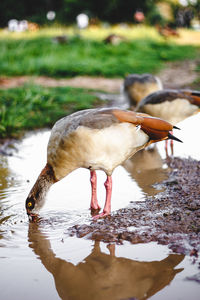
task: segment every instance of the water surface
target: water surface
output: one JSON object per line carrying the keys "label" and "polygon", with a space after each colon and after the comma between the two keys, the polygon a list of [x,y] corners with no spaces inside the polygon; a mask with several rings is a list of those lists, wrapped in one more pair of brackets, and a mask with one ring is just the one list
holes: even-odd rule
{"label": "water surface", "polygon": [[[48,195],[46,204],[41,212],[41,222],[37,224],[29,224],[25,211],[24,204],[27,195],[42,168],[45,164],[46,154],[46,147],[50,132],[46,130],[27,134],[23,139],[15,144],[15,149],[12,156],[0,156],[0,268],[1,272],[0,289],[1,300],[46,299],[134,299],[167,299],[198,300],[200,288],[197,282],[186,280],[186,278],[198,273],[197,264],[193,264],[193,258],[180,255],[172,254],[168,248],[155,243],[132,245],[127,242],[116,246],[68,236],[67,229],[73,225],[91,222],[91,217],[89,209],[90,199],[90,183],[88,170],[80,169],[74,172],[52,187]],[[164,143],[159,143],[158,148],[139,152],[131,159],[115,170],[113,177],[112,211],[128,206],[130,202],[139,201],[144,201],[145,194],[154,195],[158,192],[152,185],[167,178],[168,170],[162,160],[165,156]],[[175,131],[175,135],[184,141],[184,144],[175,142],[174,149],[175,155],[200,159],[200,139],[197,133],[200,123],[200,113],[179,124],[181,131]],[[107,176],[102,172],[98,172],[98,190],[99,202],[103,207],[105,197],[104,182]]]}

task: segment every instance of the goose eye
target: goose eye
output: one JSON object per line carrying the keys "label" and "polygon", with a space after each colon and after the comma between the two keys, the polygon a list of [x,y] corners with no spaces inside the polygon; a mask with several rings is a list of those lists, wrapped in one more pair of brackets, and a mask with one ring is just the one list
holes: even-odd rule
{"label": "goose eye", "polygon": [[35,202],[33,198],[31,197],[27,199],[26,203],[26,207],[27,209],[31,209],[32,210],[34,208],[35,204]]}

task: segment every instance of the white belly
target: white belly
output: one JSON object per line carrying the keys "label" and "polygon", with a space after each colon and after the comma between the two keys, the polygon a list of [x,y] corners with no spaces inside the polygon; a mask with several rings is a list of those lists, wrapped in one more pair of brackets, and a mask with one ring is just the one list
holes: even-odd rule
{"label": "white belly", "polygon": [[82,126],[78,127],[75,131],[66,138],[63,138],[64,142],[56,149],[50,145],[48,148],[48,160],[53,165],[56,176],[59,179],[65,176],[74,169],[81,167],[104,170],[107,174],[111,174],[115,167],[122,163],[140,149],[148,142],[149,138],[145,133],[134,125],[129,123],[120,123],[101,129],[93,129]]}
{"label": "white belly", "polygon": [[149,104],[145,105],[145,112],[153,116],[158,117],[167,121],[174,125],[179,122],[192,115],[198,108],[196,105],[189,104],[191,103],[185,99],[177,99],[171,102],[167,101],[157,104]]}
{"label": "white belly", "polygon": [[116,166],[120,164],[135,153],[136,151],[148,141],[148,137],[143,131],[139,130],[134,126],[127,123],[123,123],[123,124],[111,126],[102,130],[98,130],[92,134],[91,138],[92,140],[91,147],[88,148],[88,154],[84,163],[85,167],[91,166],[96,169],[102,169],[110,173]]}

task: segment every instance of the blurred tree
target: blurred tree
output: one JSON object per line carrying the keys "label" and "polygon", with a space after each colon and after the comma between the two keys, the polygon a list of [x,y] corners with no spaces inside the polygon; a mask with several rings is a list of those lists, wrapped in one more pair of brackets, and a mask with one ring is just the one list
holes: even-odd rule
{"label": "blurred tree", "polygon": [[192,8],[193,6],[195,16],[197,17],[200,22],[200,0],[195,0],[197,1],[192,0],[194,1],[190,1]]}
{"label": "blurred tree", "polygon": [[176,25],[180,27],[189,27],[191,26],[191,22],[194,17],[198,18],[200,21],[200,0],[181,0],[175,1],[175,0],[172,2],[172,6],[176,22]]}
{"label": "blurred tree", "polygon": [[150,4],[149,2],[147,5],[148,8],[149,6],[147,17],[147,19],[146,19],[148,24],[150,25],[154,25],[158,24],[162,26],[165,25],[166,21],[164,17],[165,16],[162,16],[157,6],[155,5],[154,4],[151,8],[150,6],[149,8]]}
{"label": "blurred tree", "polygon": [[73,22],[78,13],[83,12],[88,13],[88,15],[92,17],[96,17],[103,21],[108,21],[112,23],[123,22],[132,22],[134,21],[133,17],[135,12],[139,9],[144,12],[145,16],[147,14],[149,9],[154,6],[155,0],[143,0],[145,1],[138,0],[132,1],[134,0],[103,0],[99,1],[87,0],[81,2],[80,0],[64,0],[64,8],[62,16],[63,20]]}
{"label": "blurred tree", "polygon": [[0,3],[0,26],[7,26],[9,20],[11,19],[15,19],[19,20],[26,19],[26,20],[40,23],[44,23],[47,22],[46,15],[49,10],[53,10],[58,11],[62,9],[63,1],[64,0],[35,0],[31,1],[23,0],[18,1],[8,0],[1,0]]}
{"label": "blurred tree", "polygon": [[[156,7],[157,2],[167,2],[175,8],[174,11],[177,11],[177,7],[182,7],[179,0],[127,0],[103,0],[99,1],[89,0],[36,0],[32,1],[22,0],[18,1],[8,0],[0,0],[0,26],[7,26],[9,19],[16,19],[20,20],[24,19],[41,24],[49,23],[45,16],[50,9],[56,12],[56,22],[66,24],[74,23],[77,15],[83,12],[89,15],[89,17],[96,18],[100,20],[112,23],[125,22],[134,22],[134,15],[137,10],[144,12],[145,20],[151,24],[163,21],[162,17]],[[200,0],[188,0],[188,5],[192,8],[196,15],[200,15]]]}

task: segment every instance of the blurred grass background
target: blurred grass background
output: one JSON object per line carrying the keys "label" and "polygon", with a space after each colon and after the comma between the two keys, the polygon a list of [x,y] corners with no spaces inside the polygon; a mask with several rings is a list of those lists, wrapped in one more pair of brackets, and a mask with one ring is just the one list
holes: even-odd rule
{"label": "blurred grass background", "polygon": [[6,90],[0,89],[0,138],[11,137],[19,137],[24,131],[38,128],[49,127],[53,125],[58,119],[77,110],[92,108],[97,102],[96,98],[89,90],[76,88],[66,87],[47,88],[37,85],[27,84],[23,86]]}
{"label": "blurred grass background", "polygon": [[[78,75],[83,75],[113,77],[123,77],[130,73],[144,73],[146,72],[155,73],[163,67],[163,63],[169,61],[182,60],[188,58],[195,58],[198,54],[198,41],[200,44],[200,33],[199,39],[195,39],[197,45],[181,45],[176,43],[173,38],[166,40],[159,35],[154,28],[145,26],[132,29],[125,29],[115,26],[112,30],[97,28],[84,30],[80,37],[78,34],[73,35],[73,28],[63,29],[54,29],[56,28],[45,29],[35,32],[30,35],[26,33],[6,33],[0,35],[0,75],[14,76],[19,75],[43,75],[57,77],[70,77]],[[102,41],[111,32],[125,37],[118,45],[106,44]],[[67,39],[65,43],[59,43],[55,41],[54,36],[65,36],[66,33]]]}
{"label": "blurred grass background", "polygon": [[[79,31],[73,27],[45,27],[35,32],[9,32],[5,30],[0,30],[0,75],[3,77],[8,76],[31,75],[42,75],[56,77],[72,77],[78,75],[103,76],[117,78],[115,77],[123,78],[130,73],[155,73],[165,66],[165,62],[199,58],[200,49],[200,32],[195,32],[188,29],[179,29],[179,37],[174,38],[172,37],[166,39],[159,35],[154,27],[144,26],[130,26],[123,28],[118,25],[107,29],[95,26],[91,26],[84,30]],[[0,138],[19,136],[24,131],[36,128],[49,127],[58,119],[76,110],[93,107],[97,102],[96,97],[88,90],[65,87],[53,88],[48,88],[32,84],[27,84],[21,87],[5,89],[0,89]],[[115,45],[109,44],[105,44],[104,39],[111,33],[119,34],[125,38],[119,44]],[[66,42],[62,43],[56,42],[55,37],[62,36],[67,37]],[[191,38],[189,42],[188,35]],[[197,80],[196,85],[200,82]]]}

